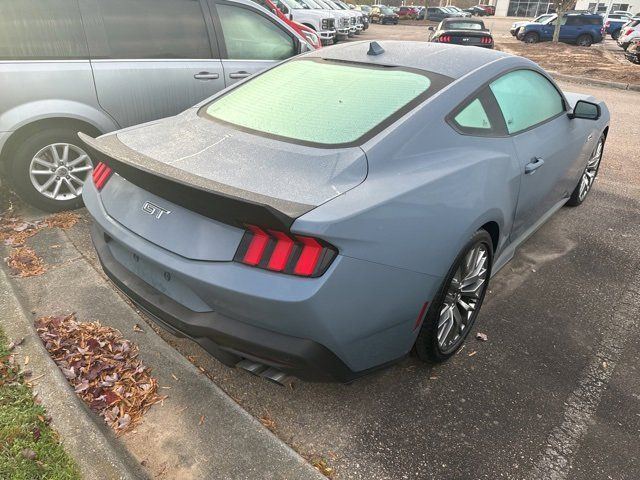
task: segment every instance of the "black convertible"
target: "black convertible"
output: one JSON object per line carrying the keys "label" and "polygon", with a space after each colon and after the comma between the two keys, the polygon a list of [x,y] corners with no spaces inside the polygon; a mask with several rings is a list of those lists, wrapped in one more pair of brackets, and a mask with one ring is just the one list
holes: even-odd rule
{"label": "black convertible", "polygon": [[434,30],[434,27],[428,27],[431,32],[430,41],[441,43],[476,46],[493,49],[494,47],[494,41],[490,31],[485,26],[482,20],[477,20],[458,18],[444,19]]}

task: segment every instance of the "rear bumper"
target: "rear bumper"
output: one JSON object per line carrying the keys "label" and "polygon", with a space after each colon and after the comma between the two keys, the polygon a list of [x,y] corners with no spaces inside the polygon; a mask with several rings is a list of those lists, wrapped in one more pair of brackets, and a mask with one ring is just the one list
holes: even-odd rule
{"label": "rear bumper", "polygon": [[234,366],[245,358],[268,365],[307,381],[328,381],[349,382],[368,372],[365,371],[356,373],[351,370],[332,352],[318,343],[311,340],[285,335],[262,328],[236,321],[214,312],[195,312],[186,308],[151,286],[122,266],[113,256],[108,246],[104,233],[94,224],[91,230],[91,236],[104,272],[122,292],[159,324],[176,335],[190,337],[225,365]]}

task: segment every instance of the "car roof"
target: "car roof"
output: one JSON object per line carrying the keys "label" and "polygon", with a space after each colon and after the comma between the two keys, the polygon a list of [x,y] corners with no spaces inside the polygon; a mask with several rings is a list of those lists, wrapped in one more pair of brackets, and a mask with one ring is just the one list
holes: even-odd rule
{"label": "car roof", "polygon": [[377,42],[385,51],[378,55],[367,55],[371,41],[364,41],[343,43],[311,52],[304,57],[312,57],[389,66],[394,66],[424,70],[457,79],[478,68],[496,60],[515,56],[506,53],[490,49],[471,48],[466,46],[449,45],[432,42],[406,41],[397,41],[389,40]]}

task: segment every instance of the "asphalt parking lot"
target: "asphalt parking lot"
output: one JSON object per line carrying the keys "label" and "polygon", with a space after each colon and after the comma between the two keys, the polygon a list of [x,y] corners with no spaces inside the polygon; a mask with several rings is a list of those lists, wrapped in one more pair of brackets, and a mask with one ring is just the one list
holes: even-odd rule
{"label": "asphalt parking lot", "polygon": [[[324,456],[336,470],[338,479],[473,478],[633,479],[640,477],[640,374],[637,363],[640,347],[637,319],[640,312],[640,278],[637,273],[640,260],[640,160],[636,157],[640,141],[627,119],[640,98],[638,93],[585,86],[564,84],[564,89],[590,93],[606,101],[613,117],[599,179],[584,206],[562,209],[521,248],[512,262],[494,277],[475,330],[488,334],[487,343],[472,339],[454,359],[440,366],[425,365],[411,358],[391,368],[350,385],[295,383],[292,388],[278,387],[240,371],[225,368],[192,343],[163,333],[163,337],[202,368],[233,398],[256,417],[267,415],[274,420],[276,434],[303,454]],[[88,238],[88,225],[84,223],[67,233],[73,242],[97,268],[96,259]]]}
{"label": "asphalt parking lot", "polygon": [[[270,416],[275,434],[304,455],[321,455],[335,468],[337,479],[624,479],[640,479],[640,373],[637,362],[640,352],[639,316],[640,312],[640,198],[640,138],[631,119],[640,101],[640,93],[574,84],[561,84],[565,90],[587,93],[604,100],[611,111],[611,127],[599,176],[588,199],[579,208],[563,208],[520,249],[513,260],[494,277],[474,331],[487,334],[486,343],[471,338],[457,356],[444,365],[426,365],[413,358],[349,385],[299,383],[283,388],[216,362],[194,343],[162,333],[163,337],[214,379],[219,386],[255,417]],[[65,234],[95,268],[100,269],[88,235],[89,222],[81,222]],[[373,26],[361,39],[403,35],[415,27]]]}

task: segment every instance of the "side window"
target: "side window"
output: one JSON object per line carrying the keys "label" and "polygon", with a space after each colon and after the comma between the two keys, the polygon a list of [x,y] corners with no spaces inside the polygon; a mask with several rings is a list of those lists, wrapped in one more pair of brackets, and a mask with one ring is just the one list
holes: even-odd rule
{"label": "side window", "polygon": [[582,19],[576,16],[571,16],[573,17],[568,17],[565,24],[568,26],[576,26],[583,25]]}
{"label": "side window", "polygon": [[51,0],[44,2],[40,0],[3,1],[0,10],[0,59],[16,59],[20,60],[39,59],[81,59],[88,58],[88,53],[77,3],[69,0]]}
{"label": "side window", "polygon": [[240,7],[221,4],[217,4],[216,8],[219,15],[229,59],[280,60],[288,58],[296,54],[294,39],[285,31],[267,18],[252,10]]}
{"label": "side window", "polygon": [[96,56],[119,59],[208,59],[213,57],[203,14],[199,1],[195,0],[97,0],[106,35],[107,51]]}
{"label": "side window", "polygon": [[[479,98],[473,100],[454,117],[454,122],[463,130],[467,129],[474,130],[479,129],[488,131],[492,129],[492,126],[488,116]],[[469,133],[474,133],[470,131]]]}
{"label": "side window", "polygon": [[562,97],[556,89],[545,77],[531,70],[517,70],[506,74],[490,84],[490,88],[494,95],[504,118],[508,133],[513,134],[545,121],[558,115],[565,110]]}

